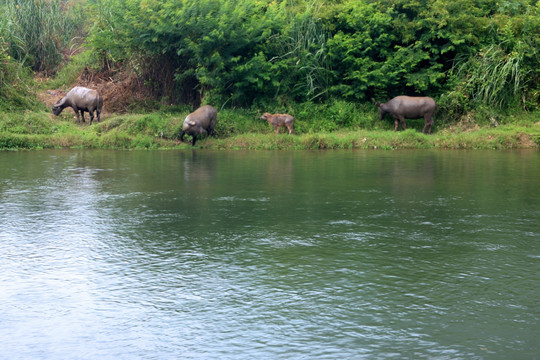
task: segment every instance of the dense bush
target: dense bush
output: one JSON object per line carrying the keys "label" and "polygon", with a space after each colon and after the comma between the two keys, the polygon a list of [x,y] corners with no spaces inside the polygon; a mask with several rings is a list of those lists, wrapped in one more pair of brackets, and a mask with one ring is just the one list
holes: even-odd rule
{"label": "dense bush", "polygon": [[400,94],[427,94],[437,98],[446,96],[445,106],[452,104],[462,106],[457,99],[465,99],[465,103],[509,106],[519,103],[533,109],[538,106],[537,94],[539,85],[538,48],[540,35],[538,5],[526,0],[487,1],[461,0],[400,0],[378,1],[363,0],[323,1],[266,1],[248,0],[240,2],[223,0],[106,0],[93,0],[100,4],[101,18],[109,19],[100,26],[96,26],[91,36],[93,47],[113,58],[127,58],[137,55],[141,74],[146,68],[147,82],[176,87],[176,92],[195,91],[208,102],[239,106],[277,104],[285,107],[293,102],[320,101],[332,98],[363,102],[386,98]]}
{"label": "dense bush", "polygon": [[334,35],[329,41],[329,51],[334,67],[334,76],[338,80],[332,88],[332,93],[353,100],[364,100],[374,98],[385,98],[402,94],[425,94],[438,95],[446,89],[446,74],[457,54],[475,53],[483,33],[487,31],[486,15],[490,13],[489,5],[483,5],[481,9],[475,2],[468,0],[442,1],[427,1],[391,0],[382,2],[362,1],[345,1],[342,6],[335,8],[335,15],[331,20],[336,29]]}
{"label": "dense bush", "polygon": [[0,23],[3,30],[0,53],[29,65],[35,70],[54,71],[73,34],[80,31],[81,20],[74,9],[83,5],[88,35],[85,42],[91,56],[85,59],[106,70],[115,67],[137,73],[157,99],[166,98],[168,103],[211,103],[224,109],[238,107],[272,109],[276,111],[298,111],[308,114],[310,104],[323,104],[332,123],[309,126],[306,132],[356,126],[375,127],[370,117],[354,115],[358,107],[369,106],[376,100],[384,100],[399,94],[428,95],[437,99],[445,116],[458,117],[472,110],[520,108],[528,110],[538,109],[540,88],[540,6],[533,0],[341,0],[242,0],[1,0],[0,5],[7,15]]}
{"label": "dense bush", "polygon": [[321,29],[309,14],[310,8],[303,13],[292,12],[285,2],[266,2],[250,0],[240,2],[224,0],[96,0],[95,11],[100,13],[99,19],[105,19],[94,28],[90,39],[92,46],[110,60],[131,61],[136,60],[139,72],[146,77],[148,85],[163,95],[171,95],[171,86],[177,85],[176,95],[180,94],[185,99],[193,99],[194,95],[185,93],[186,87],[212,102],[228,102],[232,105],[249,105],[269,99],[282,98],[284,102],[318,96],[325,82],[319,70],[324,67],[323,50],[326,39]]}

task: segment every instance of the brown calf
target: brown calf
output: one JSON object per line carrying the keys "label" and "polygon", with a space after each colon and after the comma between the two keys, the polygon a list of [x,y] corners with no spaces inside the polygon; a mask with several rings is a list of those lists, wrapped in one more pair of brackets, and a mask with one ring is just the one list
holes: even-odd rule
{"label": "brown calf", "polygon": [[288,128],[289,134],[294,134],[294,127],[293,129],[294,122],[294,117],[288,114],[276,114],[264,113],[260,118],[265,120],[274,127],[274,131],[276,134],[279,132],[279,128],[284,126]]}

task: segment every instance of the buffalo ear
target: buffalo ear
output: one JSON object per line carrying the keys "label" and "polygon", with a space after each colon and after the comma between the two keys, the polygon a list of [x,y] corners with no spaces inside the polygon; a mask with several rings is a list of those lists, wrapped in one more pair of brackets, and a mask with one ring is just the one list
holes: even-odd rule
{"label": "buffalo ear", "polygon": [[380,107],[381,105],[381,103],[379,102],[377,102],[375,103],[377,107]]}

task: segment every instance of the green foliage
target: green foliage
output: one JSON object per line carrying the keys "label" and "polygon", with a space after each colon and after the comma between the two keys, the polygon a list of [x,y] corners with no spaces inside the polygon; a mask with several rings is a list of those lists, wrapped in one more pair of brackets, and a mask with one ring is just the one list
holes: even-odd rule
{"label": "green foliage", "polygon": [[321,11],[322,3],[316,2],[311,2],[303,9],[290,12],[285,24],[291,24],[282,29],[281,33],[273,37],[266,48],[266,58],[273,56],[268,62],[272,63],[274,83],[279,85],[275,90],[276,97],[282,106],[291,101],[308,101],[328,99],[328,88],[330,84],[330,66],[327,56],[327,43],[330,33],[324,29],[322,21],[318,20],[318,15]]}
{"label": "green foliage", "polygon": [[374,112],[375,106],[371,104],[358,104],[341,100],[335,100],[322,103],[306,102],[298,104],[294,104],[291,111],[295,118],[295,131],[300,134],[305,133],[329,132],[341,129],[376,129],[381,126],[385,127],[385,123],[380,123],[377,118]]}
{"label": "green foliage", "polygon": [[86,41],[89,46],[100,62],[102,67],[109,67],[111,63],[118,62],[120,63],[126,60],[132,55],[129,51],[131,44],[131,38],[126,35],[122,30],[125,22],[122,17],[122,11],[121,2],[105,0],[88,0],[88,5],[85,9],[93,20],[90,26],[89,32]]}
{"label": "green foliage", "polygon": [[30,71],[12,58],[7,52],[4,42],[3,44],[0,37],[0,111],[11,111],[29,109],[37,109],[40,107],[35,97]]}
{"label": "green foliage", "polygon": [[337,31],[329,43],[329,52],[334,68],[334,78],[339,79],[332,89],[332,93],[353,100],[383,99],[401,94],[429,94],[434,97],[445,89],[446,72],[456,54],[466,52],[474,52],[479,41],[478,37],[487,31],[484,15],[488,14],[489,8],[481,8],[469,0],[445,1],[424,1],[392,0],[386,2],[346,1],[339,7],[335,7],[335,16],[328,21],[333,21]]}
{"label": "green foliage", "polygon": [[80,31],[80,26],[83,22],[83,13],[75,1],[68,2],[60,0],[4,0],[0,8],[4,13],[1,21],[4,32],[4,39],[9,45],[9,52],[11,56],[24,64],[29,66],[35,71],[53,73],[62,60],[64,53],[69,53],[77,43],[74,38]]}
{"label": "green foliage", "polygon": [[89,50],[85,50],[81,52],[70,57],[67,63],[62,67],[59,70],[55,75],[54,79],[51,80],[45,84],[49,88],[61,88],[70,86],[74,84],[85,68],[95,65],[92,52]]}
{"label": "green foliage", "polygon": [[[87,0],[94,20],[87,40],[97,61],[106,69],[118,64],[138,73],[155,96],[186,103],[204,102],[227,107],[289,107],[297,103],[325,102],[332,99],[366,103],[375,100],[384,100],[399,94],[428,95],[441,100],[447,114],[460,114],[482,104],[495,102],[504,108],[518,99],[528,109],[537,109],[539,85],[538,54],[540,34],[538,7],[524,0],[487,1],[457,0],[391,0],[387,1],[347,0],[336,2],[325,0],[283,1],[246,0],[241,2],[221,0]],[[492,86],[488,90],[484,81],[481,76],[487,77]],[[492,61],[508,66],[503,71]],[[500,97],[511,92],[513,99]],[[326,129],[339,128],[339,123]]]}
{"label": "green foliage", "polygon": [[523,93],[524,87],[524,81],[523,76],[527,74],[522,70],[523,55],[518,53],[506,54],[499,45],[491,45],[459,66],[457,70],[457,75],[466,81],[463,86],[463,90],[471,96],[471,102],[476,103],[499,107],[507,105],[517,98]]}
{"label": "green foliage", "polygon": [[526,109],[537,109],[539,105],[540,71],[538,65],[540,61],[540,15],[538,7],[534,8],[519,1],[506,1],[501,3],[492,24],[498,30],[489,34],[491,41],[486,43],[477,54],[467,57],[459,56],[456,65],[452,70],[462,82],[457,85],[457,90],[470,100],[473,107],[495,107],[500,109],[511,107],[522,106]]}
{"label": "green foliage", "polygon": [[[142,105],[136,104],[130,111],[153,111],[163,103],[190,104],[209,103],[219,108],[222,119],[217,130],[229,137],[249,131],[271,132],[271,128],[259,118],[262,111],[291,113],[297,120],[296,131],[301,134],[336,131],[340,129],[391,129],[390,121],[377,121],[374,100],[384,101],[398,94],[433,96],[440,106],[435,125],[450,124],[471,113],[487,124],[508,109],[537,110],[540,104],[540,8],[537,3],[527,0],[384,0],[302,0],[296,1],[280,0],[0,0],[0,9],[5,15],[0,20],[0,110],[37,108],[28,68],[54,74],[65,56],[71,58],[50,85],[54,87],[73,83],[84,68],[89,67],[112,74],[117,70],[136,75],[154,97]],[[130,130],[149,136],[175,137],[183,116],[184,110],[181,116],[174,115],[177,125],[172,128],[152,117],[125,120]],[[87,31],[83,46],[78,36]]]}
{"label": "green foliage", "polygon": [[282,104],[325,96],[329,78],[329,65],[326,60],[326,41],[329,36],[315,16],[321,7],[317,2],[293,9],[284,1],[272,2],[253,0],[239,2],[224,0],[128,0],[114,0],[101,7],[103,0],[95,0],[100,21],[91,33],[90,42],[97,51],[119,61],[134,60],[132,54],[140,54],[135,66],[143,74],[147,75],[147,83],[149,87],[172,86],[181,87],[176,92],[186,92],[186,86],[199,93],[197,97],[184,94],[183,98],[203,98],[208,102],[242,106],[265,103],[269,99],[279,99]]}
{"label": "green foliage", "polygon": [[226,137],[253,132],[254,133],[267,133],[271,131],[268,124],[264,119],[260,119],[262,112],[252,109],[238,109],[236,110],[224,109],[218,112],[218,120],[215,131],[218,137]]}
{"label": "green foliage", "polygon": [[5,34],[5,23],[0,21],[0,111],[11,111],[29,109],[35,110],[40,108],[34,93],[32,80],[30,71],[19,62],[9,55],[9,46],[2,34]]}
{"label": "green foliage", "polygon": [[384,95],[387,87],[396,84],[395,73],[391,73],[385,64],[390,56],[397,34],[393,34],[392,27],[392,8],[385,11],[378,11],[377,4],[357,1],[344,3],[341,7],[336,8],[334,18],[329,20],[333,22],[336,27],[335,35],[328,42],[330,60],[333,65],[333,74],[336,81],[331,89],[333,95],[340,95],[347,99],[364,100],[370,97]]}
{"label": "green foliage", "polygon": [[[266,71],[262,74],[255,76],[262,66],[267,66],[257,61],[259,43],[263,43],[282,23],[276,20],[278,6],[257,1],[235,2],[220,0],[169,0],[165,1],[149,0],[113,0],[105,9],[111,10],[102,17],[108,17],[92,36],[92,42],[98,51],[104,52],[108,49],[125,50],[116,58],[128,58],[130,54],[138,50],[142,57],[138,63],[143,65],[145,59],[152,59],[180,84],[189,83],[195,75],[197,79],[197,89],[203,96],[225,99],[229,97],[235,101],[246,103],[243,98],[252,94],[251,90],[262,88],[269,79]],[[141,66],[141,71],[157,73],[147,66]],[[239,85],[239,76],[244,82],[243,86]],[[154,79],[148,79],[151,86]]]}

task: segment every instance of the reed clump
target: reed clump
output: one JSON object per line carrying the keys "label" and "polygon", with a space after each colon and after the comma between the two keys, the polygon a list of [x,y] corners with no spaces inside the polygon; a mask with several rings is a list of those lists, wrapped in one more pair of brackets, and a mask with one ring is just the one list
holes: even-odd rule
{"label": "reed clump", "polygon": [[84,23],[83,12],[80,5],[75,1],[49,0],[5,0],[0,8],[4,12],[2,24],[4,41],[10,45],[9,52],[12,57],[25,65],[29,66],[33,71],[53,74],[64,58],[76,52],[81,43],[82,27]]}

